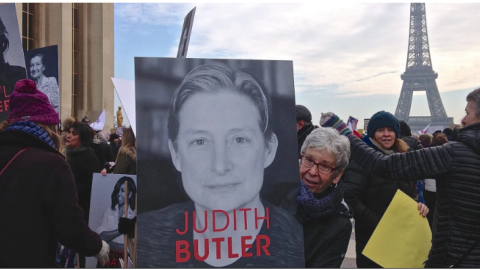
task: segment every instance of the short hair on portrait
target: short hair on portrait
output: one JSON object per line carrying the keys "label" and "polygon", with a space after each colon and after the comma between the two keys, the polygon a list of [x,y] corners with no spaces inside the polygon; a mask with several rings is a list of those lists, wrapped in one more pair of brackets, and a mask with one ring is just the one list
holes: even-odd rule
{"label": "short hair on portrait", "polygon": [[200,93],[219,93],[225,91],[229,91],[241,94],[249,98],[257,108],[260,116],[260,122],[259,120],[260,129],[263,133],[266,143],[271,140],[273,132],[271,127],[269,102],[268,97],[265,93],[265,88],[253,75],[241,70],[233,70],[225,66],[216,64],[205,64],[197,67],[190,71],[176,90],[171,100],[168,116],[168,134],[175,147],[178,135],[179,127],[179,114],[183,105],[192,95]]}
{"label": "short hair on portrait", "polygon": [[347,167],[349,163],[350,153],[350,143],[347,137],[340,135],[336,129],[330,128],[319,127],[311,132],[306,138],[301,148],[301,153],[305,155],[307,148],[314,149],[322,150],[326,150],[332,153],[336,156],[336,164],[335,177],[343,170]]}
{"label": "short hair on portrait", "polygon": [[30,58],[30,62],[33,58],[38,57],[42,58],[41,59],[42,66],[43,64],[45,67],[44,56],[44,55],[40,53],[38,53],[36,54]]}
{"label": "short hair on portrait", "polygon": [[94,134],[95,134],[92,128],[86,123],[76,121],[69,127],[74,129],[78,134],[80,139],[81,146],[84,147],[90,147],[90,146],[93,141]]}
{"label": "short hair on portrait", "polygon": [[473,101],[475,109],[476,109],[475,114],[478,117],[480,117],[480,88],[478,88],[474,90],[467,95],[466,99],[467,103],[469,101]]}
{"label": "short hair on portrait", "polygon": [[115,207],[118,203],[118,197],[117,197],[120,191],[121,185],[125,183],[125,181],[127,181],[128,187],[128,193],[132,192],[132,196],[128,199],[128,204],[130,208],[134,211],[136,206],[135,207],[136,195],[136,186],[134,180],[130,177],[126,176],[122,176],[117,182],[111,195],[111,209],[115,211]]}

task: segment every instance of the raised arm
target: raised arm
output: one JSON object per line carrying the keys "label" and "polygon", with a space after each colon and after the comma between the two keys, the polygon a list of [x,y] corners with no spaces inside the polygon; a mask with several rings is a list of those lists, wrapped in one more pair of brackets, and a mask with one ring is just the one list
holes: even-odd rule
{"label": "raised arm", "polygon": [[358,164],[367,171],[380,177],[386,177],[393,180],[423,179],[428,178],[435,178],[450,171],[452,166],[453,159],[448,145],[411,151],[403,153],[397,153],[390,155],[386,155],[376,151],[367,145],[354,135],[350,134],[346,136],[349,138],[351,147],[351,157]]}

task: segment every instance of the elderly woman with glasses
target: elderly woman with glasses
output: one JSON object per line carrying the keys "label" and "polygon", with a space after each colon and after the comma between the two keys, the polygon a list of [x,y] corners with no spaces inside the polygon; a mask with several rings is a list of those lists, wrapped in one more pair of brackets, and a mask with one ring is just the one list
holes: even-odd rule
{"label": "elderly woman with glasses", "polygon": [[352,230],[350,219],[352,215],[351,211],[343,199],[344,187],[340,179],[349,162],[350,152],[349,141],[332,128],[316,128],[305,140],[301,148],[300,170],[301,188],[297,201],[301,204],[304,216],[304,222],[303,226],[304,238],[305,266],[309,268],[340,268],[347,250]]}

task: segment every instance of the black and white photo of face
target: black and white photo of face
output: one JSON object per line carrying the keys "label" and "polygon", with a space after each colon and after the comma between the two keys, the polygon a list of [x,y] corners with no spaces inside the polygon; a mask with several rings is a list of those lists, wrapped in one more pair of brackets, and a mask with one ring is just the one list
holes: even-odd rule
{"label": "black and white photo of face", "polygon": [[44,75],[43,74],[45,67],[43,63],[42,57],[38,56],[34,56],[36,57],[31,58],[30,63],[30,74],[33,80],[37,80]]}
{"label": "black and white photo of face", "polygon": [[250,98],[242,94],[228,91],[217,93],[201,93],[192,95],[183,105],[179,115],[179,133],[176,143],[176,148],[170,140],[169,145],[172,156],[172,160],[177,170],[181,172],[183,186],[191,199],[197,204],[207,209],[218,209],[228,211],[244,207],[253,201],[259,199],[259,194],[264,179],[264,169],[270,165],[274,159],[277,147],[277,141],[274,133],[269,141],[265,140],[263,133],[260,127],[260,116],[259,111]]}

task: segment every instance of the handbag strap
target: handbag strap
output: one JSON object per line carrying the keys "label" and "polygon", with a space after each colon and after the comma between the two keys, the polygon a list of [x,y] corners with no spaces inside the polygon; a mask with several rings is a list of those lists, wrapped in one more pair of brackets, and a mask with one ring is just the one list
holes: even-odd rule
{"label": "handbag strap", "polygon": [[26,147],[28,148],[25,148],[16,153],[10,160],[6,165],[0,172],[0,177],[3,173],[9,166],[21,153],[30,148],[31,147]]}
{"label": "handbag strap", "polygon": [[458,268],[459,265],[471,252],[480,241],[480,237],[473,243],[474,244],[470,246],[469,250],[467,250],[459,260],[458,260],[452,265],[448,268]]}

